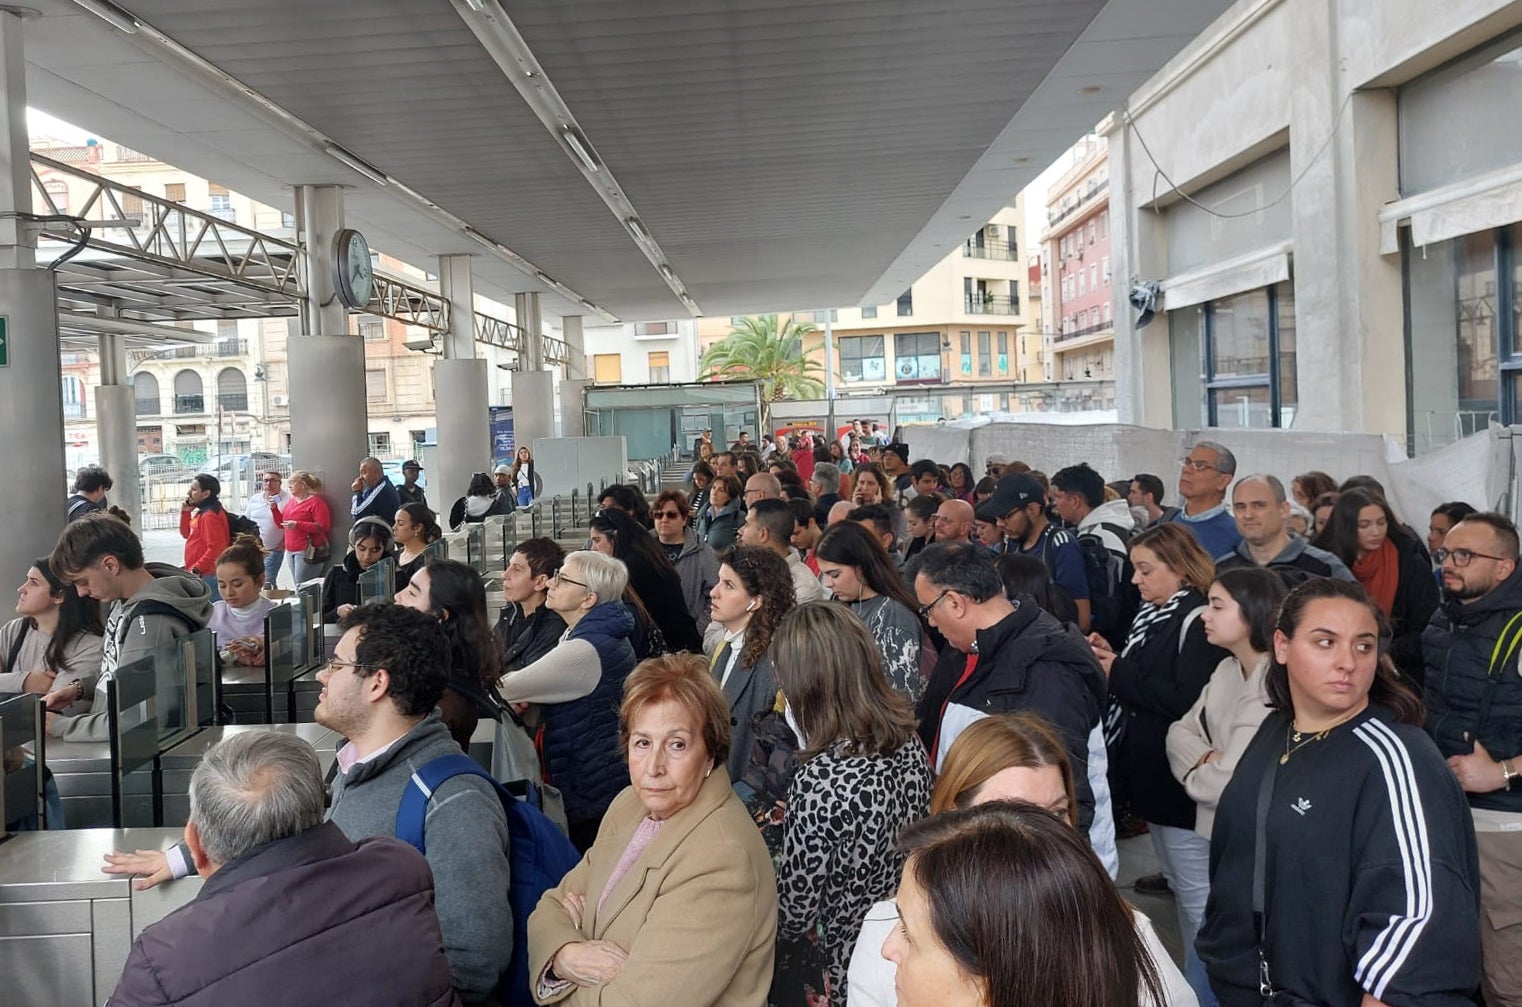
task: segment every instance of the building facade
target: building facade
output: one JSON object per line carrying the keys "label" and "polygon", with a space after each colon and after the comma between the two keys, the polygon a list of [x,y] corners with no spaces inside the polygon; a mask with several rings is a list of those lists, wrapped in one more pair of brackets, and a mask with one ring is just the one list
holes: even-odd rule
{"label": "building facade", "polygon": [[[1522,222],[1522,138],[1502,125],[1522,94],[1522,5],[1494,0],[1348,0],[1332,5],[1307,0],[1241,0],[1138,92],[1102,127],[1110,143],[1112,227],[1120,418],[1159,427],[1255,426],[1375,432],[1401,436],[1414,454],[1451,442],[1494,421],[1517,422],[1522,375],[1517,254]],[[1125,302],[1127,288],[1150,282],[1161,291],[1160,313],[1144,328]]]}
{"label": "building facade", "polygon": [[1048,312],[1050,324],[1043,329],[1043,342],[1050,357],[1052,379],[1073,381],[1082,378],[1114,379],[1113,292],[1109,218],[1108,147],[1103,137],[1089,136],[1064,156],[1069,165],[1048,190],[1046,214],[1048,228],[1042,237],[1042,285],[1045,298],[1052,302]]}

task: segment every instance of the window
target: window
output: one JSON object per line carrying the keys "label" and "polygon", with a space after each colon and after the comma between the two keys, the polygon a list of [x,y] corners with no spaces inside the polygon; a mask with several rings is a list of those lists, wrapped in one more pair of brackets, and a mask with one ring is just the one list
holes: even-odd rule
{"label": "window", "polygon": [[135,394],[135,411],[137,416],[150,416],[159,414],[161,410],[159,385],[155,376],[145,371],[140,371],[133,375],[133,382]]}
{"label": "window", "polygon": [[636,337],[677,335],[677,323],[668,321],[650,322],[636,323],[635,328]]}
{"label": "window", "polygon": [[1291,427],[1298,401],[1295,353],[1295,314],[1292,283],[1286,282],[1169,313],[1176,366],[1188,366],[1188,345],[1196,339],[1199,347],[1193,359],[1203,365],[1204,415],[1200,418],[1198,403],[1191,417],[1186,405],[1182,415],[1175,414],[1175,426],[1188,426],[1196,416],[1209,426],[1228,428]]}
{"label": "window", "polygon": [[1408,230],[1402,232],[1407,278],[1407,387],[1411,444],[1417,453],[1486,429],[1491,419],[1507,425],[1517,422],[1522,394],[1522,223],[1416,248],[1410,246]]}
{"label": "window", "polygon": [[878,310],[877,306],[865,306],[860,309],[862,319],[873,319],[877,318]]}
{"label": "window", "polygon": [[281,216],[281,229],[294,229],[296,226],[296,219],[293,213],[282,211]]}
{"label": "window", "polygon": [[1098,277],[1097,268],[1097,263],[1090,262],[1088,269],[1088,285],[1091,290],[1097,290],[1098,286],[1097,277]]}
{"label": "window", "polygon": [[380,341],[387,338],[384,320],[378,316],[370,315],[360,315],[357,322],[358,332],[365,341]]}
{"label": "window", "polygon": [[231,411],[246,411],[248,407],[247,384],[246,377],[240,368],[228,367],[219,372],[217,380],[217,404],[220,409]]}
{"label": "window", "polygon": [[1016,225],[1007,225],[1007,242],[1011,258],[1016,258],[1018,255],[1018,233]]}
{"label": "window", "polygon": [[1103,323],[1107,325],[1112,322],[1112,307],[1111,303],[1107,301],[1102,305],[1103,319]]}
{"label": "window", "polygon": [[369,452],[372,456],[382,457],[391,453],[392,449],[392,441],[390,432],[373,432],[368,434]]}
{"label": "window", "polygon": [[669,358],[669,352],[665,351],[648,353],[649,382],[662,384],[671,382],[671,378]]}
{"label": "window", "polygon": [[618,384],[622,382],[621,369],[621,354],[593,354],[594,372],[593,379],[596,384]]}
{"label": "window", "polygon": [[1084,296],[1086,293],[1085,273],[1081,268],[1076,275],[1077,287],[1076,285],[1077,296]]}
{"label": "window", "polygon": [[197,372],[188,369],[177,372],[174,379],[174,412],[178,414],[200,413],[205,411],[202,380]]}
{"label": "window", "polygon": [[979,331],[977,335],[978,339],[978,375],[982,377],[991,376],[991,333],[987,331]]}
{"label": "window", "polygon": [[61,375],[61,391],[64,415],[65,419],[82,419],[86,417],[86,404],[84,383],[78,376],[70,374]]}
{"label": "window", "polygon": [[52,213],[67,214],[70,206],[69,193],[67,183],[61,180],[56,179],[45,182],[43,187],[49,206],[46,212]]}
{"label": "window", "polygon": [[1095,244],[1097,235],[1097,220],[1091,219],[1088,224],[1088,244],[1091,245]]}
{"label": "window", "polygon": [[120,207],[124,217],[140,223],[144,216],[144,205],[141,196],[133,193],[125,193],[120,196]]}
{"label": "window", "polygon": [[365,376],[367,397],[368,401],[383,401],[387,399],[388,395],[386,370],[382,369],[366,369]]}
{"label": "window", "polygon": [[904,317],[912,316],[913,310],[912,287],[900,295],[897,301],[897,316]]}
{"label": "window", "polygon": [[231,222],[235,220],[235,212],[232,206],[230,194],[226,188],[212,182],[209,186],[210,214],[225,221]]}
{"label": "window", "polygon": [[962,375],[971,375],[972,369],[971,336],[970,331],[960,331],[960,341],[961,371]]}
{"label": "window", "polygon": [[812,319],[814,323],[823,324],[827,322],[832,323],[838,322],[838,309],[830,309],[826,310],[817,310],[812,313]]}
{"label": "window", "polygon": [[1109,256],[1104,256],[1101,260],[1101,274],[1106,286],[1111,282],[1111,269]]}
{"label": "window", "polygon": [[939,382],[941,377],[941,336],[937,333],[895,334],[895,378],[900,383]]}
{"label": "window", "polygon": [[997,345],[998,349],[997,366],[999,374],[1004,375],[1008,374],[1008,333],[1003,331],[997,332]]}
{"label": "window", "polygon": [[1099,218],[1099,238],[1105,238],[1108,236],[1108,211],[1103,211]]}
{"label": "window", "polygon": [[839,372],[842,382],[881,382],[886,380],[885,341],[883,335],[842,337],[838,342]]}
{"label": "window", "polygon": [[184,183],[168,183],[165,187],[165,199],[171,202],[182,203],[186,201],[186,187]]}

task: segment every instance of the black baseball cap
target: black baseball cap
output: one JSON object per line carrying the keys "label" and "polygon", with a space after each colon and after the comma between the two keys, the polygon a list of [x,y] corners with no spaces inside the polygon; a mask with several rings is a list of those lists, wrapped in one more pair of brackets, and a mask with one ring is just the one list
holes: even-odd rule
{"label": "black baseball cap", "polygon": [[423,467],[415,460],[408,460],[403,462],[401,469],[404,471],[409,470],[423,471]]}
{"label": "black baseball cap", "polygon": [[1023,508],[1032,502],[1045,502],[1045,493],[1039,482],[1027,473],[1003,475],[997,482],[992,496],[975,510],[975,516],[987,522],[995,522],[1014,510]]}

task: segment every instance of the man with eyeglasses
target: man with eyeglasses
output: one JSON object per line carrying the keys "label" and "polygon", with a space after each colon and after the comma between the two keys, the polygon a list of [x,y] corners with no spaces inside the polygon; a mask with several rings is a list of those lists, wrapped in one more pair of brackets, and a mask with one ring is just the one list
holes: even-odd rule
{"label": "man with eyeglasses", "polygon": [[1085,642],[1028,597],[1008,599],[993,556],[975,542],[933,543],[906,566],[906,575],[920,604],[919,612],[947,641],[921,701],[919,733],[937,769],[960,732],[981,717],[1027,711],[1043,717],[1060,735],[1071,763],[1078,802],[1078,824],[1113,878],[1119,869],[1101,723],[1107,688],[1103,674]]}
{"label": "man with eyeglasses", "polygon": [[1226,492],[1236,471],[1237,464],[1233,453],[1223,445],[1212,441],[1198,441],[1182,460],[1179,489],[1183,502],[1182,508],[1172,516],[1162,518],[1180,523],[1192,533],[1206,553],[1214,559],[1233,553],[1242,539],[1235,520],[1225,502]]}
{"label": "man with eyeglasses", "polygon": [[1478,846],[1480,873],[1482,988],[1487,1005],[1522,1006],[1522,778],[1522,626],[1522,573],[1518,572],[1519,540],[1516,525],[1501,514],[1483,512],[1469,515],[1450,529],[1434,557],[1440,564],[1446,601],[1433,615],[1424,634],[1426,726],[1468,798]]}
{"label": "man with eyeglasses", "polygon": [[285,556],[284,547],[285,529],[274,518],[272,507],[285,508],[292,498],[282,487],[282,477],[279,471],[271,470],[261,474],[260,487],[254,491],[247,501],[244,514],[258,525],[266,556],[264,563],[266,584],[274,587]]}
{"label": "man with eyeglasses", "polygon": [[711,620],[711,606],[709,595],[718,580],[718,563],[715,553],[689,525],[690,510],[686,495],[679,490],[667,490],[658,495],[652,506],[653,534],[677,569],[687,609],[700,633],[706,629]]}
{"label": "man with eyeglasses", "polygon": [[[447,684],[449,644],[438,618],[396,605],[368,605],[352,610],[340,623],[344,631],[329,662],[316,676],[322,687],[314,719],[347,739],[336,755],[337,769],[327,816],[352,841],[395,834],[399,806],[417,768],[441,756],[461,754],[435,707]],[[425,814],[425,857],[433,875],[436,908],[452,985],[466,1005],[490,1004],[511,960],[513,923],[509,901],[509,838],[505,814],[494,788],[478,776],[464,774],[450,778],[432,791]],[[138,890],[192,872],[193,857],[183,841],[166,852],[142,851],[109,855],[106,873],[139,874]]]}
{"label": "man with eyeglasses", "polygon": [[975,514],[972,505],[963,500],[954,498],[941,502],[933,518],[934,538],[935,542],[966,542],[970,540],[975,530]]}

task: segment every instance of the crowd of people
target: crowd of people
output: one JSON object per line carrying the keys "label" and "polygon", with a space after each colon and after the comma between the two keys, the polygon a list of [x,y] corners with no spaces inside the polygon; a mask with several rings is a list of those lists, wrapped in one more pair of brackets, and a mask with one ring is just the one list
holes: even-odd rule
{"label": "crowd of people", "polygon": [[[296,814],[280,788],[308,789],[317,767],[278,747],[242,743],[197,769],[185,842],[170,850],[112,854],[107,867],[150,884],[194,872],[209,879],[198,900],[139,939],[114,1003],[177,1003],[194,989],[273,990],[280,959],[306,976],[303,954],[337,948],[360,917],[347,895],[367,870],[384,873],[367,891],[385,949],[410,925],[411,947],[320,978],[372,1003],[484,1003],[834,1005],[1333,1005],[1522,1004],[1522,784],[1522,590],[1517,527],[1506,517],[1457,502],[1439,506],[1418,535],[1369,475],[1242,473],[1224,444],[1196,441],[1171,484],[1158,474],[1101,473],[1080,460],[1048,475],[1003,457],[941,465],[857,421],[837,439],[801,432],[717,449],[705,434],[683,489],[607,487],[576,551],[544,538],[519,541],[501,578],[507,605],[492,625],[479,577],[459,564],[421,556],[440,523],[422,500],[399,503],[359,478],[348,556],[327,576],[342,637],[326,670],[316,718],[344,736],[329,806]],[[179,570],[145,565],[131,529],[106,514],[83,513],[28,574],[18,607],[26,658],[8,657],[0,687],[45,693],[59,737],[95,737],[100,681],[143,640],[208,621],[247,644],[268,544],[248,535]],[[578,863],[516,920],[507,898],[518,857],[490,782],[460,775],[432,791],[420,852],[395,839],[409,778],[431,759],[462,749],[482,716],[530,750],[528,774],[558,789]],[[1147,835],[1162,872],[1136,884],[1174,897],[1183,955],[1175,964],[1149,921],[1118,890],[1119,839]],[[279,948],[264,926],[219,950],[216,928],[235,928],[258,879],[299,906],[325,891],[329,913],[304,912]],[[345,586],[383,555],[407,569],[395,606],[360,606]],[[311,546],[311,512],[283,523],[286,552]],[[204,488],[188,507],[192,529],[216,525]],[[133,608],[148,598],[170,599],[182,616]]]}

